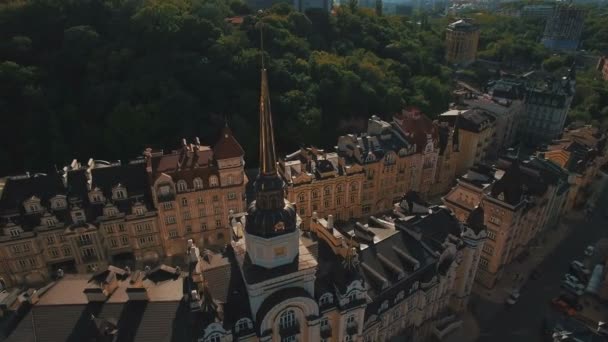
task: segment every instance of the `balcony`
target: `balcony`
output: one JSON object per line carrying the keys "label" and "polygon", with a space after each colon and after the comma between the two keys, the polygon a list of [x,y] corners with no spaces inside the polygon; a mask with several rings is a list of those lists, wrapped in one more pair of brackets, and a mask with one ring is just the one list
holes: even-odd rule
{"label": "balcony", "polygon": [[300,332],[299,322],[296,321],[295,323],[289,326],[285,327],[280,327],[280,329],[279,333],[281,336],[281,338],[286,338],[292,336],[298,335]]}
{"label": "balcony", "polygon": [[77,242],[78,246],[88,246],[93,244],[93,241],[91,240],[84,240],[78,239]]}

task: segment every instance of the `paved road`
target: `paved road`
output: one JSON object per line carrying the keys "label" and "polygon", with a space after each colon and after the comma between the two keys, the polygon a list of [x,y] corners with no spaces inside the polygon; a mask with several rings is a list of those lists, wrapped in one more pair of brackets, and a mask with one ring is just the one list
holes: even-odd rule
{"label": "paved road", "polygon": [[569,264],[572,260],[583,258],[583,252],[586,246],[608,236],[608,221],[602,214],[608,212],[608,192],[605,191],[590,222],[573,222],[574,226],[567,237],[559,244],[557,248],[544,259],[540,266],[542,273],[541,279],[529,280],[522,292],[519,302],[507,309],[504,305],[486,302],[477,298],[474,313],[480,325],[480,335],[479,342],[517,341],[528,342],[541,341],[541,332],[542,320],[549,307],[548,302],[560,293],[560,281],[564,273],[568,270]]}

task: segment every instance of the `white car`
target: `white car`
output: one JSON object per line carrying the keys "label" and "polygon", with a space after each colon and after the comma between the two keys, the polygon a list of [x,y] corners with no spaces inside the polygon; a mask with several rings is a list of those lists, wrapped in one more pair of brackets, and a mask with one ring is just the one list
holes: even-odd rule
{"label": "white car", "polygon": [[571,267],[580,271],[583,273],[588,274],[586,275],[590,274],[590,271],[586,268],[582,262],[578,261],[574,261],[571,263]]}
{"label": "white car", "polygon": [[515,304],[517,301],[520,295],[519,290],[513,290],[509,296],[506,300],[506,304],[511,305]]}
{"label": "white car", "polygon": [[589,257],[593,255],[594,251],[594,246],[589,245],[589,246],[586,247],[584,254]]}
{"label": "white car", "polygon": [[563,281],[561,285],[561,287],[568,291],[569,291],[578,296],[584,295],[583,294],[583,288],[581,288],[582,284],[576,284],[576,285],[572,283],[567,281]]}
{"label": "white car", "polygon": [[576,284],[580,283],[580,280],[575,276],[569,273],[564,275],[563,281],[568,281]]}

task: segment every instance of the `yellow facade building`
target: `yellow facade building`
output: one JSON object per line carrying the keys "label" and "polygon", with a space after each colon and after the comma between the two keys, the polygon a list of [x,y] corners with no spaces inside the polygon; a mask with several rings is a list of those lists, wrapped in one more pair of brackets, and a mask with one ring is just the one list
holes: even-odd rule
{"label": "yellow facade building", "polygon": [[448,25],[446,32],[446,59],[449,63],[463,65],[467,65],[475,61],[478,45],[480,31],[478,27],[472,23],[472,21],[468,19],[462,19]]}

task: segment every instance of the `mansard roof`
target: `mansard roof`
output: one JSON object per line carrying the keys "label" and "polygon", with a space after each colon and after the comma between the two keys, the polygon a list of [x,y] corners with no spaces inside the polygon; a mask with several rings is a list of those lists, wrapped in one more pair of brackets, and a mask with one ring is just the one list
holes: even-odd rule
{"label": "mansard roof", "polygon": [[[88,166],[69,168],[47,174],[38,174],[25,177],[13,177],[8,179],[0,201],[0,212],[13,216],[11,220],[15,223],[20,225],[27,231],[39,226],[44,215],[49,213],[62,223],[68,225],[73,223],[70,213],[71,209],[79,208],[84,210],[87,222],[93,222],[103,215],[103,208],[107,205],[113,205],[121,213],[127,215],[132,214],[134,204],[141,203],[149,210],[154,210],[148,179],[143,160],[137,160],[127,164],[113,163],[98,163]],[[40,212],[27,215],[22,202],[33,197],[40,199],[42,208]],[[89,187],[93,190],[99,190],[106,199],[105,203],[91,203],[89,199]],[[51,209],[50,200],[56,196],[65,196],[67,207],[60,209]],[[112,192],[118,185],[125,188],[127,195],[124,199],[112,199]]]}

